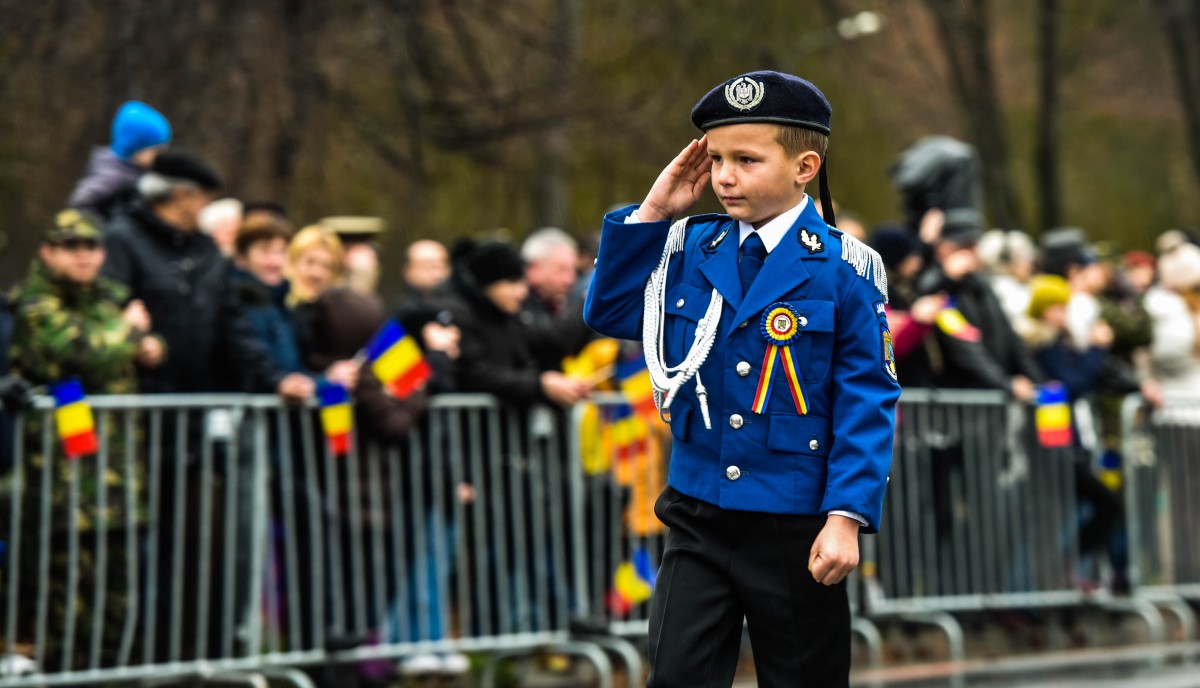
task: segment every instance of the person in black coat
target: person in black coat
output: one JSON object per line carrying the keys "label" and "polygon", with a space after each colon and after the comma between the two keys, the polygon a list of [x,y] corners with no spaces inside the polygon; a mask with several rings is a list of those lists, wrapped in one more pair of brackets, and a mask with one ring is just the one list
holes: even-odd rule
{"label": "person in black coat", "polygon": [[164,152],[157,157],[152,168],[138,183],[139,197],[125,214],[115,217],[108,227],[106,245],[108,252],[103,274],[129,287],[132,298],[142,299],[167,347],[166,361],[153,371],[144,371],[139,378],[139,389],[147,393],[233,391],[277,392],[288,398],[301,399],[312,396],[315,384],[304,374],[286,374],[275,365],[250,323],[230,280],[230,265],[209,237],[198,231],[197,215],[222,186],[220,178],[203,160],[183,152]]}
{"label": "person in black coat", "polygon": [[976,246],[981,231],[975,226],[958,227],[949,224],[933,247],[934,261],[918,279],[917,290],[920,295],[944,293],[948,298],[947,307],[954,312],[948,317],[939,318],[924,369],[910,367],[909,385],[925,386],[1006,390],[1017,400],[1028,402],[1036,397],[1036,385],[1043,377],[1038,365],[1018,335],[995,294],[978,272],[980,267]]}
{"label": "person in black coat", "polygon": [[446,306],[453,314],[454,323],[461,329],[461,354],[457,362],[455,377],[461,391],[490,393],[517,406],[527,407],[540,401],[566,406],[585,398],[590,392],[590,384],[566,376],[538,354],[534,339],[546,335],[521,319],[519,315],[529,292],[525,277],[524,264],[515,248],[502,242],[490,242],[475,246],[459,247]]}
{"label": "person in black coat", "polygon": [[[933,247],[934,261],[916,281],[919,295],[943,294],[946,298],[945,308],[936,318],[932,333],[926,338],[924,352],[906,361],[905,382],[915,386],[1004,390],[1019,402],[1029,403],[1035,400],[1042,374],[1030,352],[1019,338],[994,292],[978,272],[981,264],[975,247],[982,231],[974,223],[956,224],[947,221]],[[959,488],[965,463],[985,458],[967,454],[965,438],[980,435],[1002,437],[983,415],[967,415],[960,424],[952,423],[937,427],[925,438],[930,451],[935,522],[939,539],[947,539],[962,512],[961,503],[966,497]],[[981,450],[1004,452],[1004,442],[998,442]],[[1018,432],[1015,425],[1000,432]],[[948,568],[941,573],[950,577]]]}

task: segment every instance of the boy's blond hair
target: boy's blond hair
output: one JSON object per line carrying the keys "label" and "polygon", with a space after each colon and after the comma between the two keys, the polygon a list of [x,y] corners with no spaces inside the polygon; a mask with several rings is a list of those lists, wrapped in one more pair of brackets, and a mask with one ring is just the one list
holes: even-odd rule
{"label": "boy's blond hair", "polygon": [[814,130],[788,125],[779,125],[776,140],[781,146],[788,157],[793,158],[797,157],[808,151],[815,151],[823,161],[825,157],[828,144],[828,136]]}

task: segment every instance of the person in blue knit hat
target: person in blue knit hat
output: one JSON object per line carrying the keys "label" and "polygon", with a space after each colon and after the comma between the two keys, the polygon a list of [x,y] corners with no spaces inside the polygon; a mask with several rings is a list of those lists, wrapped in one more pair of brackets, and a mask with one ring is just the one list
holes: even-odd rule
{"label": "person in blue knit hat", "polygon": [[133,198],[137,179],[152,165],[156,156],[172,139],[172,129],[166,117],[149,105],[138,101],[128,101],[119,108],[113,121],[110,146],[94,148],[84,175],[76,185],[67,203],[71,207],[91,211],[106,221]]}

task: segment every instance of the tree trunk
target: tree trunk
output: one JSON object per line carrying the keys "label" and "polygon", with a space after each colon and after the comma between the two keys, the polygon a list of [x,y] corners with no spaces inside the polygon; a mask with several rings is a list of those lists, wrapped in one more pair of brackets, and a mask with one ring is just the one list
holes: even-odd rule
{"label": "tree trunk", "polygon": [[1059,49],[1060,7],[1059,0],[1042,0],[1039,15],[1039,107],[1036,125],[1037,140],[1035,155],[1036,176],[1040,198],[1040,229],[1044,231],[1062,225],[1061,188],[1059,174],[1059,91],[1058,87],[1061,62]]}
{"label": "tree trunk", "polygon": [[1012,183],[1007,139],[989,50],[988,0],[926,0],[926,5],[934,19],[951,72],[953,86],[965,120],[969,140],[978,150],[981,162],[986,207],[993,223],[999,226],[1011,228],[1021,226],[1016,198]]}
{"label": "tree trunk", "polygon": [[1183,112],[1194,174],[1200,184],[1200,65],[1200,14],[1200,6],[1191,0],[1156,0],[1155,5],[1166,35],[1168,52],[1174,69],[1179,96]]}
{"label": "tree trunk", "polygon": [[[535,216],[538,226],[565,227],[570,201],[570,160],[572,149],[567,121],[559,121],[541,135],[538,147],[538,166],[539,174]],[[557,0],[555,20],[548,24],[548,30],[553,32],[548,43],[560,59],[550,80],[554,87],[549,91],[561,98],[568,98],[575,89],[579,58],[579,29],[580,15],[579,0]]]}

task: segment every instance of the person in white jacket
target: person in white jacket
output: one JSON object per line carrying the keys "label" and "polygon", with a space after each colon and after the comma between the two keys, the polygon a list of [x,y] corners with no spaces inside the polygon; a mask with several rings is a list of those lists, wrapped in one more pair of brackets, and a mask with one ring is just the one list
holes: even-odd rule
{"label": "person in white jacket", "polygon": [[1161,256],[1159,260],[1160,285],[1147,292],[1146,307],[1153,319],[1155,328],[1151,353],[1152,374],[1160,380],[1165,396],[1200,396],[1200,246],[1184,244]]}

